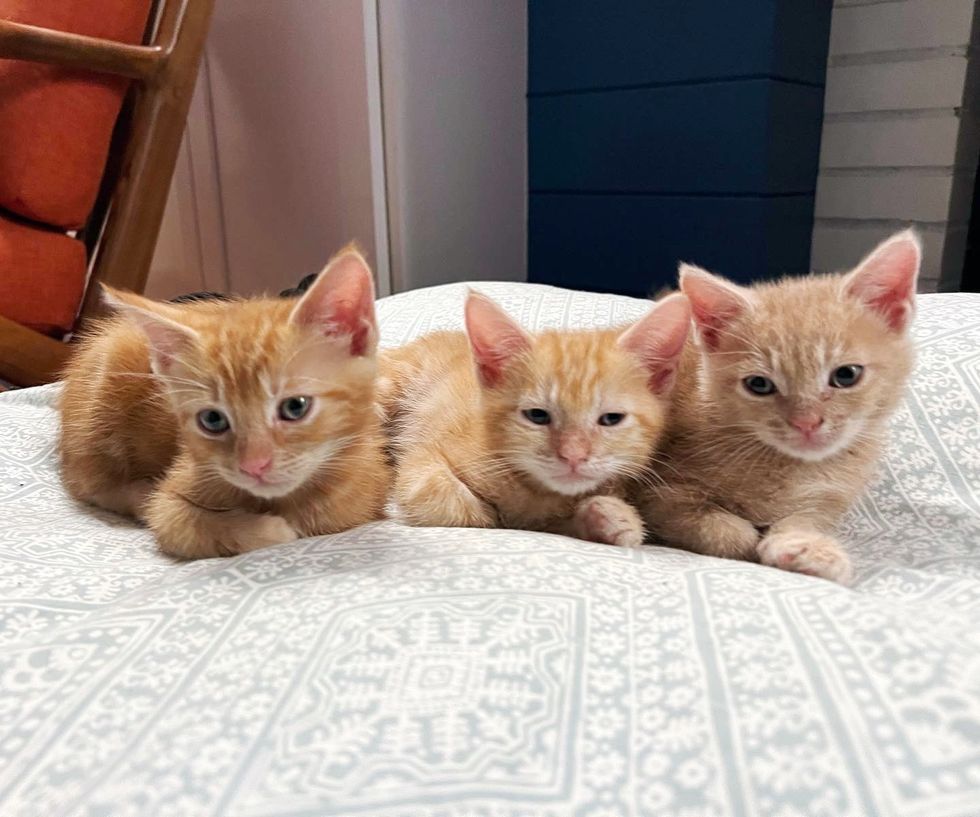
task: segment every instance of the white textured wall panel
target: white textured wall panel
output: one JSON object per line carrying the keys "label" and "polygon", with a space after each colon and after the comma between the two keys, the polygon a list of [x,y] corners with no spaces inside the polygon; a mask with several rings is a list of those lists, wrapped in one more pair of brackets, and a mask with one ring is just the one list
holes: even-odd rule
{"label": "white textured wall panel", "polygon": [[845,176],[823,175],[818,179],[815,209],[816,218],[910,220],[914,221],[940,223],[947,219],[954,176],[948,171],[939,171],[937,176],[900,171],[881,175]]}
{"label": "white textured wall panel", "polygon": [[953,108],[962,104],[967,58],[960,56],[902,62],[831,66],[828,70],[825,103],[825,113]]}
{"label": "white textured wall panel", "polygon": [[834,11],[831,31],[830,56],[963,45],[968,44],[974,4],[973,0],[910,0],[906,2],[879,3],[855,6],[838,6]]}

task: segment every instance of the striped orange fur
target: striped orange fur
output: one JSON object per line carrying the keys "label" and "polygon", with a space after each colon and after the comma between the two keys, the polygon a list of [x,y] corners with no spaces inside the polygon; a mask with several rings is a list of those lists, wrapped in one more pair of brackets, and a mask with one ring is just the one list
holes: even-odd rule
{"label": "striped orange fur", "polygon": [[[163,551],[184,558],[228,555],[304,536],[340,531],[381,517],[389,481],[382,430],[373,406],[376,375],[376,332],[371,274],[360,253],[350,247],[335,257],[300,301],[263,298],[164,305],[133,294],[107,290],[107,298],[119,314],[105,321],[84,341],[67,369],[61,402],[62,424],[60,447],[64,483],[74,498],[146,521]],[[202,412],[221,412],[230,428],[214,434],[201,426]]]}
{"label": "striped orange fur", "polygon": [[804,277],[743,288],[686,264],[681,267],[681,289],[691,300],[697,333],[682,357],[673,409],[654,473],[657,479],[638,502],[653,533],[666,541],[709,555],[756,560],[774,566],[845,582],[852,576],[849,557],[834,535],[836,523],[867,486],[882,447],[889,418],[899,401],[913,365],[913,346],[909,334],[921,249],[915,233],[903,232],[882,243],[849,274]]}
{"label": "striped orange fur", "polygon": [[[633,327],[618,330],[527,333],[490,300],[474,292],[466,304],[467,332],[436,332],[400,349],[381,353],[381,399],[393,433],[397,461],[394,497],[403,520],[415,525],[502,527],[550,531],[616,544],[639,545],[644,535],[637,512],[621,496],[628,479],[641,473],[661,434],[674,370],[691,321],[687,300],[680,294],[664,302]],[[602,425],[600,417],[622,415],[618,423]]]}

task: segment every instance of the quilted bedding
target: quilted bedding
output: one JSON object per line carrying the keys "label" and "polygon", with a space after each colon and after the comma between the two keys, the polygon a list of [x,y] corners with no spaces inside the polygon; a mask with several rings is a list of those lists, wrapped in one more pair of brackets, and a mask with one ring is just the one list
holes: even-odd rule
{"label": "quilted bedding", "polygon": [[[55,386],[0,395],[0,816],[9,817],[192,815],[368,815],[372,817],[712,817],[978,817],[980,813],[980,295],[925,295],[915,327],[920,359],[912,388],[894,423],[893,441],[876,485],[849,516],[842,532],[855,559],[858,580],[850,590],[814,578],[657,547],[628,551],[538,533],[408,528],[388,522],[227,559],[177,564],[157,554],[148,533],[112,515],[74,506],[60,487],[55,454]],[[529,327],[607,325],[638,317],[643,301],[520,284],[477,284]],[[397,345],[433,328],[459,327],[465,286],[450,285],[386,298],[379,304],[384,344]]]}

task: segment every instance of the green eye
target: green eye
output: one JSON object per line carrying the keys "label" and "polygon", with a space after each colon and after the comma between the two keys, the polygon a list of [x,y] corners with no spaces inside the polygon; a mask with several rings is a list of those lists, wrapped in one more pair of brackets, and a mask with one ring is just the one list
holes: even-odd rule
{"label": "green eye", "polygon": [[538,425],[549,425],[551,421],[551,416],[547,411],[539,408],[534,408],[522,411],[522,415],[533,424]]}
{"label": "green eye", "polygon": [[764,396],[773,394],[778,390],[771,379],[760,375],[745,377],[742,383],[749,392],[757,395]]}
{"label": "green eye", "polygon": [[599,417],[598,422],[600,426],[614,426],[620,424],[625,418],[625,413],[605,413]]}
{"label": "green eye", "polygon": [[296,421],[302,419],[309,411],[312,405],[312,398],[307,396],[293,396],[283,400],[279,405],[278,410],[279,417],[286,421]]}
{"label": "green eye", "polygon": [[835,388],[848,388],[857,384],[861,379],[863,372],[863,366],[856,364],[848,364],[837,368],[832,374],[830,380],[830,385]]}
{"label": "green eye", "polygon": [[199,427],[208,434],[219,435],[224,433],[230,429],[230,422],[224,413],[216,409],[203,409],[197,415],[197,422]]}

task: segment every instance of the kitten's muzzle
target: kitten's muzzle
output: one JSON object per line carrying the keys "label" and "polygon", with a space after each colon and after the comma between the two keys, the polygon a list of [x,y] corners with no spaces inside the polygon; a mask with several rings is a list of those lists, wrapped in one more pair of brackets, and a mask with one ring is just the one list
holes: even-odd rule
{"label": "kitten's muzzle", "polygon": [[806,412],[791,416],[788,421],[790,425],[802,434],[807,439],[812,438],[816,432],[820,429],[824,422],[823,416],[816,412]]}
{"label": "kitten's muzzle", "polygon": [[239,461],[239,469],[241,473],[262,482],[265,476],[270,470],[272,466],[272,457],[268,455],[259,455],[261,456],[250,457]]}
{"label": "kitten's muzzle", "polygon": [[783,444],[789,448],[784,452],[805,460],[819,460],[836,450],[841,440],[840,429],[828,426],[823,415],[817,412],[806,412],[791,415],[786,421],[791,430],[783,438]]}
{"label": "kitten's muzzle", "polygon": [[577,475],[583,464],[587,462],[591,455],[591,447],[587,438],[582,433],[570,432],[562,435],[559,440],[556,452],[557,459],[567,467],[570,475]]}

